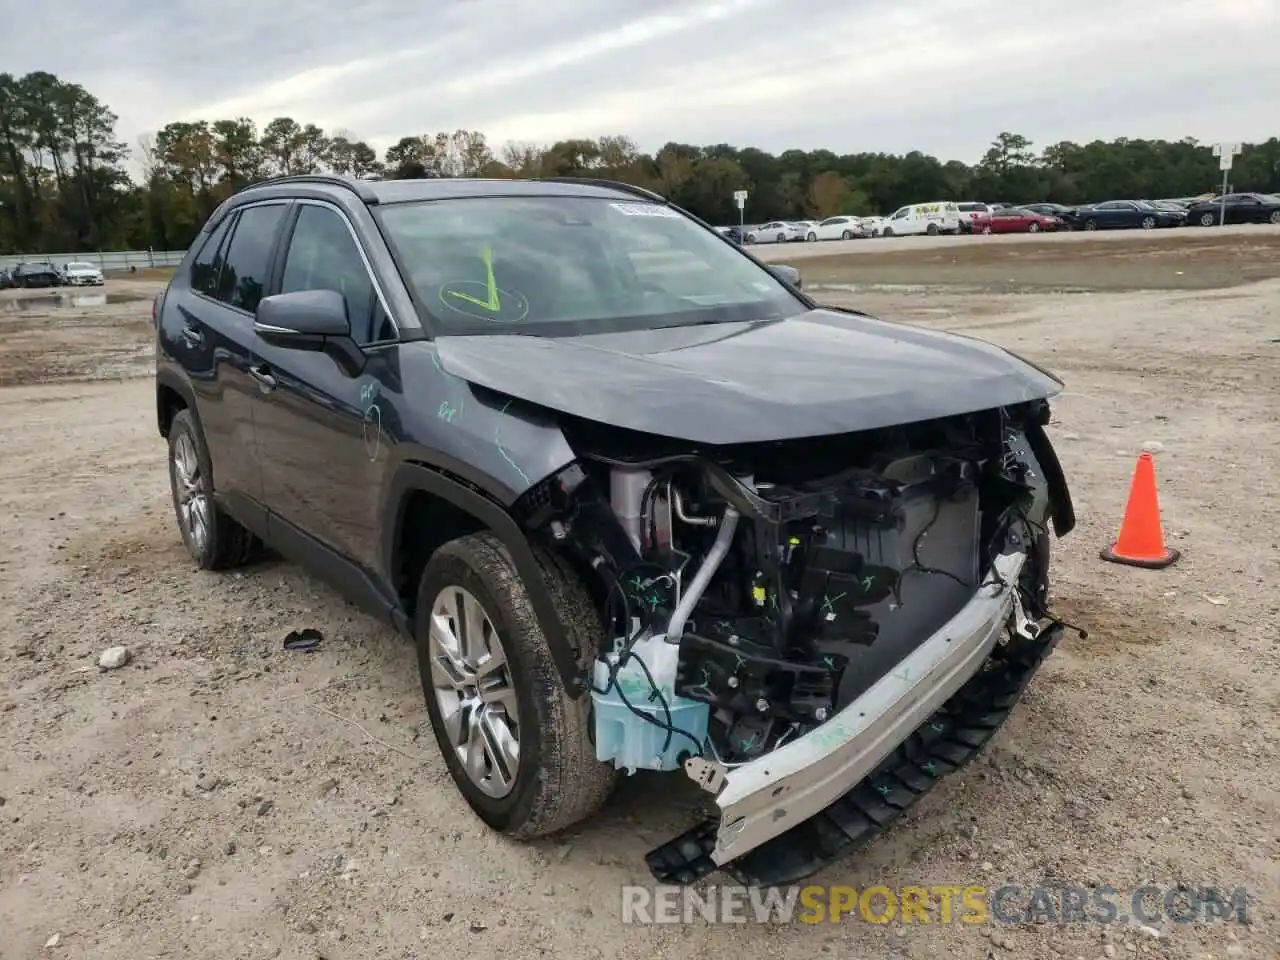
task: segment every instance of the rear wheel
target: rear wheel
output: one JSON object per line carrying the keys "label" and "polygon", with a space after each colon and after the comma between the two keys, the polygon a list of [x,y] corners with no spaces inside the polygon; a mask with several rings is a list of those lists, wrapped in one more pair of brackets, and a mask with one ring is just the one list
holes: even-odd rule
{"label": "rear wheel", "polygon": [[1087,231],[1093,231],[1097,229],[1097,225],[1096,220],[1092,219],[1087,219],[1084,224],[1084,229]]}
{"label": "rear wheel", "polygon": [[169,469],[172,499],[179,528],[188,553],[201,569],[216,570],[242,566],[250,561],[261,544],[256,537],[225,512],[214,500],[211,460],[203,436],[190,411],[182,410],[175,415],[169,429]]}
{"label": "rear wheel", "polygon": [[849,240],[853,238],[852,232],[848,230],[843,230],[841,236],[841,240]]}
{"label": "rear wheel", "polygon": [[778,233],[776,236],[776,240],[778,243],[782,243],[786,241],[786,235],[783,233]]}
{"label": "rear wheel", "polygon": [[1141,222],[1141,229],[1148,230],[1155,228],[1156,224],[1156,219],[1151,216],[1145,216]]}
{"label": "rear wheel", "polygon": [[[617,777],[613,766],[597,761],[591,735],[591,696],[569,699],[552,658],[550,648],[510,555],[497,537],[486,532],[460,538],[442,546],[429,560],[419,585],[415,634],[421,681],[433,730],[453,781],[475,813],[493,829],[517,838],[532,838],[560,831],[592,814],[609,796]],[[580,580],[552,556],[541,553],[542,574],[569,632],[564,640],[572,644],[586,664],[595,660],[603,634],[599,619]]]}
{"label": "rear wheel", "polygon": [[1029,224],[1028,229],[1028,233],[1037,233],[1041,231],[1039,223],[1033,221]]}
{"label": "rear wheel", "polygon": [[1276,225],[1280,225],[1280,210],[1272,211],[1268,219],[1269,223]]}

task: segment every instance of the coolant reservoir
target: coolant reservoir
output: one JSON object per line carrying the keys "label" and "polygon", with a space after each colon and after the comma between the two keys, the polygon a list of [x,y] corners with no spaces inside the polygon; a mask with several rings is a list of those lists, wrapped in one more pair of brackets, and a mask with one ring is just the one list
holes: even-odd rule
{"label": "coolant reservoir", "polygon": [[[597,692],[609,685],[610,670],[620,657],[617,653],[606,654],[607,661],[598,659],[594,666],[593,698],[595,719],[595,738],[597,758],[633,773],[638,769],[668,771],[680,768],[682,757],[698,754],[706,740],[710,711],[709,704],[677,696],[674,689],[677,672],[679,646],[660,635],[643,637],[633,644],[630,655],[619,669],[613,685],[604,694]],[[652,721],[638,717],[632,708],[650,717]],[[668,711],[672,729],[669,736],[666,728]],[[641,666],[641,661],[647,668],[652,681]],[[667,711],[663,711],[662,698],[666,701]]]}

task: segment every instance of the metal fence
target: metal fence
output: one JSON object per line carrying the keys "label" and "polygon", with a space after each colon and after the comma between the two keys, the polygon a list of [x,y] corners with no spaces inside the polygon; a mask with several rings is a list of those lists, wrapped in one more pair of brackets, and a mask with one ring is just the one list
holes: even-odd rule
{"label": "metal fence", "polygon": [[129,251],[108,251],[44,254],[0,255],[0,270],[24,262],[48,262],[59,265],[69,262],[86,262],[94,264],[104,271],[127,271],[132,267],[140,269],[151,267],[177,266],[185,255],[185,250],[170,251],[133,250]]}

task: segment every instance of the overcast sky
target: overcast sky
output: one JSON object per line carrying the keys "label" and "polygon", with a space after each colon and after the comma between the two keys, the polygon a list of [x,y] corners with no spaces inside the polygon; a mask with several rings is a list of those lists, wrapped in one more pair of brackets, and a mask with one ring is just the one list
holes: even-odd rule
{"label": "overcast sky", "polygon": [[1038,144],[1121,136],[1250,141],[1280,134],[1280,0],[535,0],[61,0],[40,16],[6,16],[0,43],[0,65],[12,71],[46,70],[87,87],[120,115],[119,134],[128,143],[172,120],[248,116],[262,124],[280,114],[355,134],[381,149],[404,135],[462,128],[482,130],[493,144],[623,132],[649,151],[671,141],[844,151],[922,151],[974,163],[1001,129],[1022,133]]}

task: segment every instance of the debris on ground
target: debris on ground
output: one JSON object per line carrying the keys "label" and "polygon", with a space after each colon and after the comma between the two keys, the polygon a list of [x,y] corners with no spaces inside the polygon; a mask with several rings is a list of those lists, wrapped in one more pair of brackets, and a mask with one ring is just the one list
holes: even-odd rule
{"label": "debris on ground", "polygon": [[98,660],[98,666],[104,670],[113,670],[124,666],[130,662],[131,654],[128,648],[123,646],[114,646],[103,651]]}

